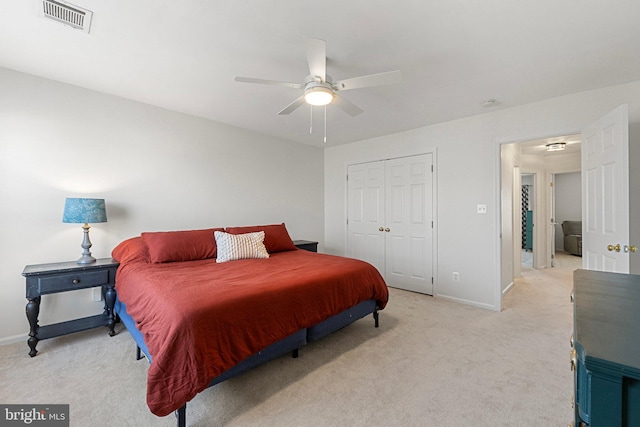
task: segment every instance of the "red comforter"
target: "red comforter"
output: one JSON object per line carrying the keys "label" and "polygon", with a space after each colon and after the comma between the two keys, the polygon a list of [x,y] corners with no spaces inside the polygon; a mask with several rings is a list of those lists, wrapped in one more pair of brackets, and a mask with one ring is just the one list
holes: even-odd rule
{"label": "red comforter", "polygon": [[153,264],[140,260],[122,263],[117,273],[116,286],[118,295],[142,333],[152,358],[148,373],[147,404],[155,415],[164,416],[179,408],[208,386],[211,380],[249,356],[301,329],[312,326],[348,308],[368,299],[376,299],[381,310],[388,300],[388,289],[378,271],[368,263],[347,258],[296,250],[271,254],[270,258],[216,263],[214,259],[195,261]]}

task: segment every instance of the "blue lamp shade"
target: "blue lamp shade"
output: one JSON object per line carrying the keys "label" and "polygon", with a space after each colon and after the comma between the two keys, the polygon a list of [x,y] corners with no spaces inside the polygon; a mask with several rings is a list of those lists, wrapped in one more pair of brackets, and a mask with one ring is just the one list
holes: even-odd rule
{"label": "blue lamp shade", "polygon": [[107,219],[104,199],[86,198],[66,198],[63,216],[63,223],[100,223],[107,222]]}

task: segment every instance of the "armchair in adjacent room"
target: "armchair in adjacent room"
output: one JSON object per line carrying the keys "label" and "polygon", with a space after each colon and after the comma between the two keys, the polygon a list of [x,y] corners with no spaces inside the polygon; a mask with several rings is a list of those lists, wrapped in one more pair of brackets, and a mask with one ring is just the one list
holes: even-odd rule
{"label": "armchair in adjacent room", "polygon": [[564,221],[562,224],[562,228],[564,236],[564,248],[565,252],[578,256],[582,256],[582,221]]}

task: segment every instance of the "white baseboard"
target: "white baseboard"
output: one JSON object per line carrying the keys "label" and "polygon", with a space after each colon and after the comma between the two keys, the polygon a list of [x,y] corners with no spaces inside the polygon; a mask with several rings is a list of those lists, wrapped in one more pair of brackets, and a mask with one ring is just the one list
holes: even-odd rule
{"label": "white baseboard", "polygon": [[8,337],[0,338],[0,346],[2,346],[16,343],[22,341],[24,341],[26,346],[26,342],[28,338],[28,334],[18,334],[20,335],[16,335]]}
{"label": "white baseboard", "polygon": [[514,282],[512,281],[502,292],[502,296],[504,297],[513,287],[514,286]]}
{"label": "white baseboard", "polygon": [[441,294],[436,295],[433,296],[442,299],[443,299],[463,304],[481,308],[494,311],[498,311],[498,308],[496,306],[489,304],[485,304],[465,299],[449,296]]}

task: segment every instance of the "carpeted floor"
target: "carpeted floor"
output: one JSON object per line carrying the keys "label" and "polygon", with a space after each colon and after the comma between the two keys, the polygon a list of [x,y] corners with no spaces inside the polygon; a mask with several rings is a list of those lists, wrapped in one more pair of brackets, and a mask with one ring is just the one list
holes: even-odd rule
{"label": "carpeted floor", "polygon": [[[571,422],[572,373],[569,368],[569,339],[572,328],[572,307],[569,300],[573,270],[580,267],[580,258],[559,254],[558,267],[540,271],[527,268],[505,299],[503,312],[498,313],[445,301],[414,293],[391,289],[390,304],[380,315],[380,328],[376,329],[370,316],[300,350],[300,358],[283,357],[202,392],[187,405],[187,426],[463,426],[565,426]],[[128,333],[118,324],[119,334],[109,339],[105,330],[99,329],[43,341],[38,345],[39,355],[30,359],[26,342],[0,347],[0,403],[70,403],[71,426],[174,426],[174,416],[159,418],[150,413],[145,402],[147,361],[135,361],[135,347]]]}

